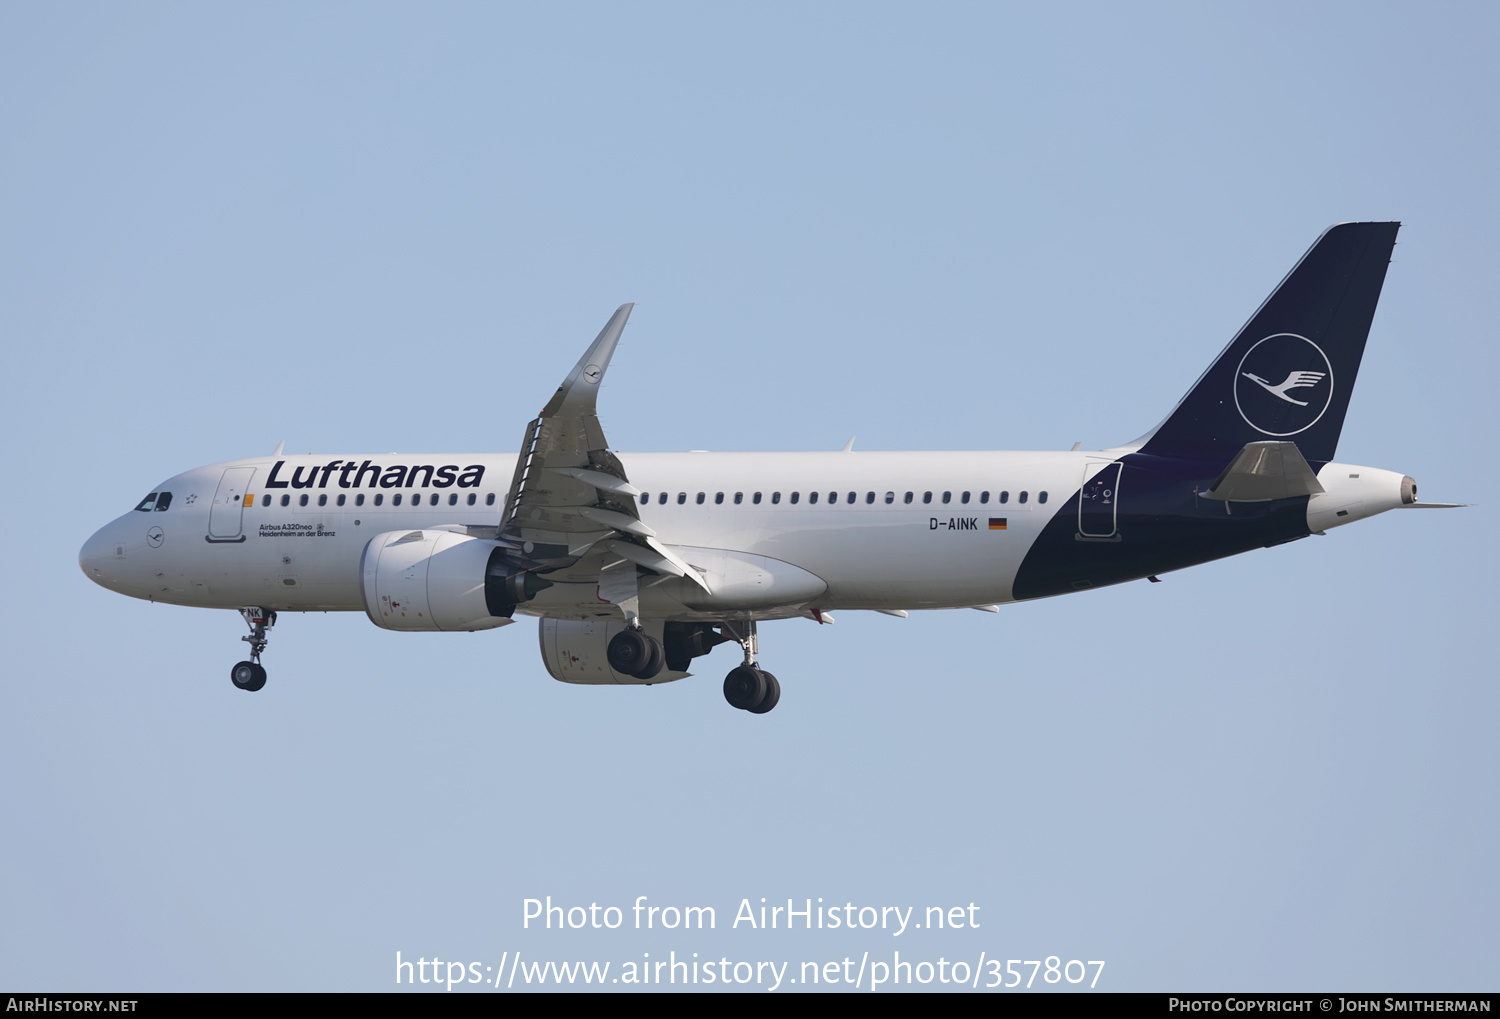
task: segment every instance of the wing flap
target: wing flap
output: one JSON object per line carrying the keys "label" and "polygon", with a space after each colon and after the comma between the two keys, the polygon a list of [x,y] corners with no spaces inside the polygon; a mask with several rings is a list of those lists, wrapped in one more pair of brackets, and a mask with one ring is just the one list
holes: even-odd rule
{"label": "wing flap", "polygon": [[598,489],[633,498],[640,495],[640,490],[620,479],[602,471],[568,467],[546,467],[545,471],[570,478]]}

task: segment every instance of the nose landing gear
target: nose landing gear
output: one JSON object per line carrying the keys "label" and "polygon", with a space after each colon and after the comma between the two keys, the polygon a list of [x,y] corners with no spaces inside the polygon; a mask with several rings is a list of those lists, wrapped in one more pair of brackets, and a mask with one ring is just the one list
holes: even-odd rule
{"label": "nose landing gear", "polygon": [[231,680],[235,687],[252,692],[258,691],[264,687],[267,673],[258,661],[268,642],[267,631],[275,625],[276,612],[257,607],[243,607],[240,612],[251,630],[250,634],[240,638],[251,645],[251,659],[239,662],[231,668]]}

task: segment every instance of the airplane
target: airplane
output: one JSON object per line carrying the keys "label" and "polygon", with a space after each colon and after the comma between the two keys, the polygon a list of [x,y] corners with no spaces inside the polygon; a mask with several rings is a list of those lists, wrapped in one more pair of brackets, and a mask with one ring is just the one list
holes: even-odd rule
{"label": "airplane", "polygon": [[1335,450],[1400,223],[1337,224],[1324,232],[1161,423],[1131,443],[1093,451],[919,452],[631,453],[611,449],[595,412],[598,391],[633,306],[620,306],[525,432],[519,455],[273,455],[212,464],[173,476],[87,540],[79,555],[84,575],[112,591],[155,602],[239,610],[249,628],[250,657],[230,670],[234,687],[258,692],[267,680],[260,660],[279,612],[363,611],[376,626],[399,631],[475,631],[507,626],[518,614],[538,617],[543,666],[559,682],[647,685],[686,678],[694,660],[726,641],[739,644],[744,660],[725,677],[723,695],[734,708],[764,715],[780,702],[781,684],[759,661],[758,622],[800,617],[831,623],[835,610],[873,610],[897,616],[924,609],[984,608],[1122,583],[1321,533],[1395,508],[1453,508],[1419,501],[1412,477],[1334,461]]}

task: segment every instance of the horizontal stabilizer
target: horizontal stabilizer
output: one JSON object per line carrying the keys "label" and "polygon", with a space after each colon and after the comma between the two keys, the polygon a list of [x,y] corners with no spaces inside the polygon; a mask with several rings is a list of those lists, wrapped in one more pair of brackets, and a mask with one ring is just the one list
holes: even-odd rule
{"label": "horizontal stabilizer", "polygon": [[1220,501],[1263,502],[1324,493],[1324,489],[1294,442],[1284,441],[1259,441],[1246,444],[1206,493],[1200,493],[1201,497]]}

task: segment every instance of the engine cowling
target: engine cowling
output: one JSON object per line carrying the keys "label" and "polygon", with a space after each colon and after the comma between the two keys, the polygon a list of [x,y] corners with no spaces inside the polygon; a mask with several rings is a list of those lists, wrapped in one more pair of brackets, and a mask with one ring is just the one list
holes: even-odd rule
{"label": "engine cowling", "polygon": [[[648,681],[615,671],[609,664],[607,653],[608,642],[626,627],[624,620],[563,620],[542,618],[538,629],[541,652],[545,667],[553,678],[565,683],[599,685],[647,685],[669,682],[687,677],[690,673],[664,669]],[[643,623],[643,630],[659,641],[663,638],[663,622]]]}
{"label": "engine cowling", "polygon": [[379,627],[403,631],[475,631],[507,625],[517,604],[528,599],[547,583],[532,575],[507,576],[504,562],[505,550],[498,543],[454,532],[430,529],[386,532],[369,539],[361,558],[362,595],[367,616]]}

